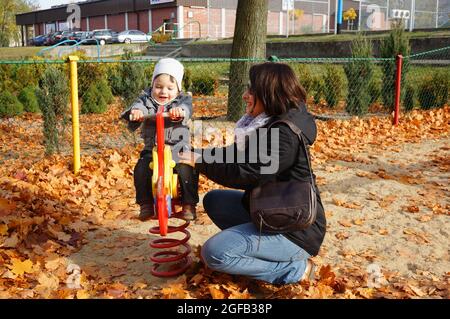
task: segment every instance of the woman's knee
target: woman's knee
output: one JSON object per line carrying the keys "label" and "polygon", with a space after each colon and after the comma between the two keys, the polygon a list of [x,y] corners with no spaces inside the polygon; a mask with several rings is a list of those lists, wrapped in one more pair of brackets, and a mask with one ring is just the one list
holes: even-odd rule
{"label": "woman's knee", "polygon": [[215,207],[220,200],[220,190],[212,190],[205,195],[203,199],[203,206],[205,210],[206,213],[208,214],[215,210]]}
{"label": "woman's knee", "polygon": [[201,253],[202,258],[207,267],[213,270],[220,271],[224,271],[227,267],[227,259],[225,255],[223,250],[218,246],[214,244],[212,240],[214,237],[209,240],[202,246]]}
{"label": "woman's knee", "polygon": [[225,230],[208,239],[202,247],[201,252],[203,260],[209,268],[217,271],[233,273],[233,269],[238,261],[244,256],[248,246],[247,240],[242,233],[229,230]]}

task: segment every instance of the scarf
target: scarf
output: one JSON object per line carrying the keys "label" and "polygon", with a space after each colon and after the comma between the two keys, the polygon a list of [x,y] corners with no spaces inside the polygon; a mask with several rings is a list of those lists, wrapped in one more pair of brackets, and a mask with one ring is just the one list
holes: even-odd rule
{"label": "scarf", "polygon": [[235,141],[237,145],[237,149],[241,151],[245,149],[246,138],[259,128],[267,124],[271,117],[266,115],[264,112],[255,117],[246,114],[239,119],[234,130],[235,136]]}

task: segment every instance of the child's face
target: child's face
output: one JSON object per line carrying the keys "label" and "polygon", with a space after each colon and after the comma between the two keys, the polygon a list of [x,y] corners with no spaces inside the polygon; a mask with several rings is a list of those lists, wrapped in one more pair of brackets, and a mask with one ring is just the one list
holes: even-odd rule
{"label": "child's face", "polygon": [[160,74],[154,81],[152,89],[152,95],[154,99],[156,99],[159,103],[164,104],[168,103],[177,97],[179,93],[176,81],[172,81],[170,75],[166,74]]}

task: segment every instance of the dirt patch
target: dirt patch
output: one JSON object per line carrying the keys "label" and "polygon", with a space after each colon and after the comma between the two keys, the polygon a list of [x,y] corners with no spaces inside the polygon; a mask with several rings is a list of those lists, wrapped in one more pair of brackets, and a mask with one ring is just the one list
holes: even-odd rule
{"label": "dirt patch", "polygon": [[[395,273],[403,277],[414,278],[424,276],[431,278],[441,278],[450,268],[448,237],[450,231],[448,189],[449,172],[444,166],[449,164],[438,160],[450,156],[450,138],[428,140],[418,144],[409,144],[393,147],[379,154],[376,149],[358,155],[363,162],[332,161],[316,167],[315,172],[318,178],[323,201],[328,219],[327,234],[320,253],[314,260],[320,265],[329,264],[339,273],[344,274],[353,268],[366,269],[372,264],[378,265],[383,273]],[[156,225],[154,221],[143,223],[133,218],[138,214],[137,208],[113,224],[105,224],[105,228],[89,233],[81,250],[69,258],[101,282],[115,280],[131,285],[137,282],[143,282],[156,291],[168,284],[170,280],[156,278],[150,274],[151,262],[147,259],[154,251],[148,243],[157,237],[148,233],[149,228]],[[199,246],[220,230],[208,220],[200,206],[199,220],[188,227],[192,237],[189,243],[194,247]]]}

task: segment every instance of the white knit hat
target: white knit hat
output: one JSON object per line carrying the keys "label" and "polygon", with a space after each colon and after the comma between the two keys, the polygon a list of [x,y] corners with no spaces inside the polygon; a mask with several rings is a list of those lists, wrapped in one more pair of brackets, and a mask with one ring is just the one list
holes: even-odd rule
{"label": "white knit hat", "polygon": [[176,80],[178,88],[181,93],[182,89],[182,82],[184,74],[184,67],[180,62],[175,59],[171,58],[164,58],[160,60],[159,60],[154,69],[152,80],[152,86],[156,77],[161,74],[167,74],[173,76]]}

